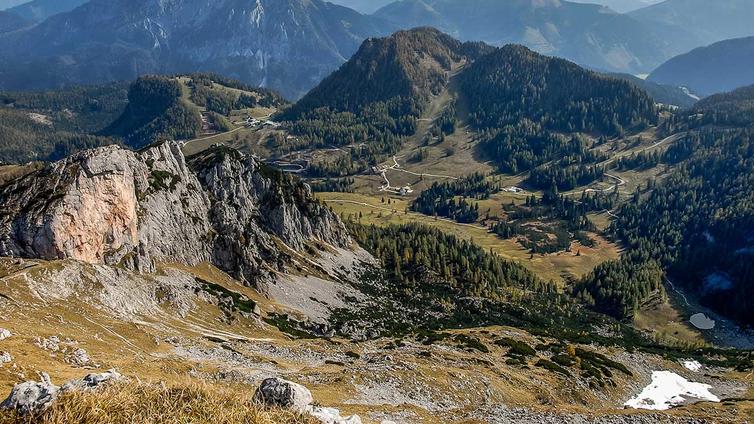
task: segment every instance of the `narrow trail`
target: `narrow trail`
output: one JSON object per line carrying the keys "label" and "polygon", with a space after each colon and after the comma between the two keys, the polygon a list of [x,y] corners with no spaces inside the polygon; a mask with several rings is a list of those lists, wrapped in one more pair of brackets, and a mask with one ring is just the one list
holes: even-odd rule
{"label": "narrow trail", "polygon": [[568,196],[576,194],[587,193],[605,193],[614,190],[618,187],[626,185],[627,181],[620,177],[610,174],[605,173],[604,175],[609,178],[611,178],[617,181],[617,183],[608,188],[602,189],[594,189],[574,190],[569,192],[561,193],[565,196]]}
{"label": "narrow trail", "polygon": [[397,156],[393,156],[393,165],[382,170],[381,175],[385,181],[385,185],[381,186],[379,191],[393,191],[397,192],[401,188],[393,187],[391,184],[386,174],[389,171],[393,171],[405,173],[411,175],[417,176],[422,178],[426,177],[433,178],[456,180],[461,179],[458,177],[426,173],[418,173],[406,170],[401,167],[397,160]]}
{"label": "narrow trail", "polygon": [[687,307],[691,308],[692,307],[684,293],[677,289],[673,283],[670,279],[666,278],[665,280],[667,284],[671,287],[672,290],[682,298]]}

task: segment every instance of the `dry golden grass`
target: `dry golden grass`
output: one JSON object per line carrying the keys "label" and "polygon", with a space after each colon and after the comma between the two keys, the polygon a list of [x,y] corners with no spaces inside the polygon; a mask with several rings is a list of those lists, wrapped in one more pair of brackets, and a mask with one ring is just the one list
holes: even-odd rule
{"label": "dry golden grass", "polygon": [[0,424],[132,424],[149,423],[172,424],[202,423],[223,424],[299,424],[314,424],[319,422],[312,417],[303,416],[284,410],[263,408],[251,402],[251,391],[245,392],[234,391],[228,388],[212,386],[206,384],[188,383],[168,387],[164,386],[138,383],[115,384],[98,391],[72,393],[61,396],[49,409],[35,416],[22,416],[6,412],[0,413]]}

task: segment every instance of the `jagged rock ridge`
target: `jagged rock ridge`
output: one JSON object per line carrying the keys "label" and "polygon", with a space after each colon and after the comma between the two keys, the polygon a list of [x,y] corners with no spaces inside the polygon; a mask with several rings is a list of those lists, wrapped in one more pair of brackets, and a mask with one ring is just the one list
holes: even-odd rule
{"label": "jagged rock ridge", "polygon": [[0,187],[0,202],[5,206],[0,218],[0,255],[47,259],[74,259],[90,263],[119,264],[131,269],[153,271],[157,261],[172,261],[188,264],[210,262],[244,282],[255,283],[284,267],[286,256],[276,239],[294,249],[302,249],[307,242],[317,240],[339,247],[346,247],[350,241],[344,226],[330,210],[314,201],[307,186],[232,149],[216,147],[186,161],[177,143],[165,143],[137,153],[114,145],[82,152]]}

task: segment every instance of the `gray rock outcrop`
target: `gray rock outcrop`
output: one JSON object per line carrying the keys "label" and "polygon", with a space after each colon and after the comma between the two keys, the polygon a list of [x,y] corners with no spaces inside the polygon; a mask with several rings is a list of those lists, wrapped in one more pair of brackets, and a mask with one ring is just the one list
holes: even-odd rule
{"label": "gray rock outcrop", "polygon": [[42,411],[51,406],[60,394],[72,391],[83,390],[93,390],[108,384],[124,380],[122,375],[112,369],[106,372],[99,374],[90,374],[81,379],[71,381],[60,387],[53,384],[48,374],[44,373],[40,373],[41,381],[29,381],[15,385],[10,394],[0,405],[0,409],[7,409],[14,410],[23,415],[30,414]]}
{"label": "gray rock outcrop", "polygon": [[63,393],[71,391],[82,390],[91,390],[99,388],[103,385],[123,381],[124,378],[121,374],[114,370],[109,370],[105,372],[97,374],[89,374],[81,379],[71,381],[63,385],[61,389]]}
{"label": "gray rock outcrop", "polygon": [[15,385],[7,399],[0,403],[0,409],[9,409],[14,410],[22,414],[28,414],[43,410],[50,406],[58,396],[60,391],[60,387],[53,385],[48,374],[42,373],[40,382],[29,381]]}
{"label": "gray rock outcrop", "polygon": [[130,269],[153,272],[156,261],[177,262],[191,265],[210,262],[239,279],[252,284],[284,267],[287,256],[274,241],[278,239],[294,249],[300,249],[308,242],[317,240],[339,247],[346,247],[350,241],[343,224],[330,210],[315,201],[306,185],[232,149],[216,147],[186,160],[177,144],[169,141],[137,153],[114,145],[82,152],[0,187],[0,203],[7,209],[0,216],[0,255],[44,259],[72,259],[95,264],[122,265]]}
{"label": "gray rock outcrop", "polygon": [[269,378],[264,380],[254,394],[254,401],[265,406],[277,407],[293,411],[301,414],[309,412],[309,407],[313,400],[311,392],[305,387],[296,383],[278,378]]}
{"label": "gray rock outcrop", "polygon": [[82,348],[78,348],[73,351],[65,356],[65,362],[74,366],[83,367],[91,364],[92,360],[86,351]]}
{"label": "gray rock outcrop", "polygon": [[0,328],[0,341],[4,340],[8,338],[12,335],[10,331],[6,329],[2,328]]}

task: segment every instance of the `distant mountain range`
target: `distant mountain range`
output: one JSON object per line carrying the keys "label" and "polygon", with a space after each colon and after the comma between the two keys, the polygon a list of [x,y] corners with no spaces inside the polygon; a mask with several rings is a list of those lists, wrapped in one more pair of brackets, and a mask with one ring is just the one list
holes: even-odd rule
{"label": "distant mountain range", "polygon": [[675,27],[686,31],[692,36],[701,42],[694,47],[710,44],[722,40],[754,35],[754,1],[748,0],[667,0],[661,3],[632,12],[628,15],[646,24],[652,24],[662,27]]}
{"label": "distant mountain range", "polygon": [[30,0],[0,0],[0,11],[3,10],[22,4],[29,1]]}
{"label": "distant mountain range", "polygon": [[[368,13],[384,4],[374,15],[364,15],[352,9],[320,0],[170,0],[35,0],[0,13],[0,58],[6,66],[0,67],[0,89],[34,89],[132,79],[147,73],[217,72],[251,84],[274,88],[293,100],[300,97],[350,58],[363,40],[419,26],[433,26],[462,41],[483,41],[491,45],[522,44],[542,54],[562,57],[597,71],[631,74],[647,74],[672,57],[726,37],[754,32],[746,19],[754,15],[754,2],[747,0],[670,0],[623,15],[603,6],[558,0],[401,0],[385,5],[388,1],[334,0]],[[631,7],[624,0],[613,7]],[[614,0],[594,0],[607,4]]]}
{"label": "distant mountain range", "polygon": [[36,22],[41,22],[54,15],[70,11],[90,0],[33,0],[7,10],[18,15],[29,21]]}
{"label": "distant mountain range", "polygon": [[348,7],[358,11],[362,13],[369,14],[373,13],[379,9],[393,2],[395,0],[328,0],[332,3]]}
{"label": "distant mountain range", "polygon": [[590,3],[603,5],[613,10],[621,13],[625,13],[643,8],[653,4],[659,3],[664,0],[570,0],[577,3]]}
{"label": "distant mountain range", "polygon": [[512,0],[503,2],[494,0],[475,0],[472,6],[468,0],[401,0],[382,8],[375,15],[402,27],[433,26],[462,40],[478,40],[499,46],[511,43],[522,44],[544,54],[559,56],[595,69],[636,74],[649,72],[666,59],[698,45],[683,32],[656,24],[645,24],[629,16],[620,14],[598,5],[590,4],[581,4],[558,0]]}
{"label": "distant mountain range", "polygon": [[754,37],[748,37],[724,41],[705,47],[696,49],[686,54],[681,55],[670,60],[651,73],[648,80],[663,84],[688,87],[691,91],[703,95],[708,95],[730,91],[743,86],[754,84]]}
{"label": "distant mountain range", "polygon": [[80,8],[55,16],[28,30],[0,37],[0,59],[9,65],[0,70],[0,88],[25,89],[129,79],[145,73],[170,73],[201,70],[215,71],[254,84],[278,89],[291,98],[299,97],[349,58],[366,37],[389,34],[391,27],[347,8],[318,0],[217,0],[209,3],[201,0],[179,0],[168,2],[153,0],[93,0]]}

